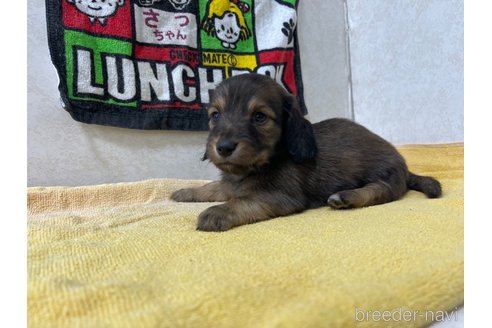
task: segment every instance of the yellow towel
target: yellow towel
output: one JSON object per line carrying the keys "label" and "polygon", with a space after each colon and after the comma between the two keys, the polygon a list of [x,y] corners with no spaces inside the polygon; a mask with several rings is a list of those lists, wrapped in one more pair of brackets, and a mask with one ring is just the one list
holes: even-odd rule
{"label": "yellow towel", "polygon": [[463,144],[431,146],[407,146],[399,148],[414,173],[433,175],[443,183],[443,198],[430,199],[412,190],[400,201],[368,208],[339,211],[323,208],[241,227],[222,233],[199,232],[195,230],[197,215],[211,203],[176,203],[169,200],[170,193],[180,187],[201,185],[205,181],[160,180],[81,187],[36,187],[28,189],[28,326],[33,327],[367,327],[422,326],[434,319],[445,320],[444,310],[451,310],[463,303]]}

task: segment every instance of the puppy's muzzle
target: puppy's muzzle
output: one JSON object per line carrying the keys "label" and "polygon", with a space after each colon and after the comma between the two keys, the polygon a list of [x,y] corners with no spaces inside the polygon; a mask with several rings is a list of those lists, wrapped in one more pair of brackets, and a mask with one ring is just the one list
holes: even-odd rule
{"label": "puppy's muzzle", "polygon": [[237,146],[237,143],[229,139],[221,138],[217,143],[216,148],[217,152],[221,157],[225,158],[229,156],[233,153]]}

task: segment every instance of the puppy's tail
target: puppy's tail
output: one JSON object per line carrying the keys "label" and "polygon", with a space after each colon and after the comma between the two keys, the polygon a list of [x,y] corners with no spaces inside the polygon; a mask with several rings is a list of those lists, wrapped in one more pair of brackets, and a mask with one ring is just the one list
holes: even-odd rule
{"label": "puppy's tail", "polygon": [[422,192],[429,198],[437,198],[441,196],[442,192],[441,184],[435,179],[431,177],[425,176],[420,176],[409,172],[408,180],[407,181],[407,185],[408,189],[414,190]]}

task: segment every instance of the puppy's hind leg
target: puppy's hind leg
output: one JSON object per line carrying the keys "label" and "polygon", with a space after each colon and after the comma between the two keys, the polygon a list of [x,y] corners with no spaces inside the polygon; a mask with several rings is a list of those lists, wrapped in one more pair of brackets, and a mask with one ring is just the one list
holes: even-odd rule
{"label": "puppy's hind leg", "polygon": [[330,196],[327,203],[331,207],[337,209],[357,208],[362,207],[386,203],[399,199],[406,191],[406,187],[399,185],[393,185],[380,179],[379,181],[370,183],[360,188],[341,191]]}

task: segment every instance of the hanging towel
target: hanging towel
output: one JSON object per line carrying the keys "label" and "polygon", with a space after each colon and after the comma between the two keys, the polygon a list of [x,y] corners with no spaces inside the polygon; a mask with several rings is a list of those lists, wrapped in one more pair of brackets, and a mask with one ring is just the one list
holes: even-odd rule
{"label": "hanging towel", "polygon": [[298,0],[125,0],[46,0],[49,46],[52,60],[60,80],[59,89],[63,105],[74,119],[81,122],[140,129],[207,130],[207,115],[205,107],[209,100],[211,90],[224,79],[235,75],[254,72],[270,76],[298,98],[303,112],[307,113],[304,103],[298,46],[296,35]]}

